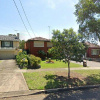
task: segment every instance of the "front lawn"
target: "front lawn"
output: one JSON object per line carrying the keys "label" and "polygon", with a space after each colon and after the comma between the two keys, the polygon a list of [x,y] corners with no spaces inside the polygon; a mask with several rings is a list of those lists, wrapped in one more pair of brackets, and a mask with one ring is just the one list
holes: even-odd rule
{"label": "front lawn", "polygon": [[[54,60],[53,59],[54,63],[45,63],[45,61],[42,61],[41,64],[40,64],[42,69],[49,68],[67,68],[68,66],[67,62],[65,65],[65,63],[61,61],[62,62]],[[82,65],[73,63],[70,63],[70,67],[72,68],[76,68],[83,67]]]}
{"label": "front lawn", "polygon": [[89,85],[100,84],[100,71],[98,70],[74,70],[76,71],[71,71],[71,77],[70,81],[68,81],[67,76],[67,71],[57,71],[53,72],[55,71],[44,72],[40,72],[28,73],[24,73],[24,76],[28,85],[29,89],[49,89],[56,88],[71,87],[80,86]]}
{"label": "front lawn", "polygon": [[79,73],[84,76],[90,76],[91,75],[100,74],[100,70],[75,70],[75,72]]}

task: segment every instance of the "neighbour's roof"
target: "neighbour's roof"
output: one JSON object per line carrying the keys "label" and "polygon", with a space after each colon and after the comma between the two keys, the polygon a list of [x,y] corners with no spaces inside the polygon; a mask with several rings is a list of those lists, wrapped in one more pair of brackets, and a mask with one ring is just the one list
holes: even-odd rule
{"label": "neighbour's roof", "polygon": [[28,40],[40,41],[50,41],[50,39],[48,39],[41,37],[34,37],[36,38],[32,38]]}
{"label": "neighbour's roof", "polygon": [[18,41],[20,40],[16,37],[18,36],[11,36],[7,35],[9,36],[5,35],[0,35],[0,40],[4,41],[2,40],[6,41],[4,40],[9,41]]}
{"label": "neighbour's roof", "polygon": [[90,47],[99,47],[100,49],[100,46],[99,45],[88,42],[86,42],[86,46],[87,45]]}

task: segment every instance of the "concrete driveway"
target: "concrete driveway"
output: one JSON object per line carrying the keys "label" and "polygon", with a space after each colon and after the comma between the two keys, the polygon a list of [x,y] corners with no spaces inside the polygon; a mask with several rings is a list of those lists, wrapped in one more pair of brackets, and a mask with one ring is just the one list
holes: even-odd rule
{"label": "concrete driveway", "polygon": [[16,61],[14,60],[2,60],[4,61],[0,62],[0,92],[6,92],[15,91],[19,91],[28,90],[28,88],[22,73],[21,72],[17,72],[15,71],[19,69],[17,65],[16,66]]}
{"label": "concrete driveway", "polygon": [[[97,68],[100,68],[100,62],[92,61],[88,61],[87,59],[87,66],[90,67],[95,68],[93,69]],[[79,63],[81,62],[70,61],[73,63],[75,63],[83,65],[83,62]]]}

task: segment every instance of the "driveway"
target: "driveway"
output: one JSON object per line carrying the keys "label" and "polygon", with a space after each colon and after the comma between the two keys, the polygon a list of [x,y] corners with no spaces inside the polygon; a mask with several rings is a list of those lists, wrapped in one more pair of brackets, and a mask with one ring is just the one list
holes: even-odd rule
{"label": "driveway", "polygon": [[17,72],[15,71],[19,69],[17,65],[16,64],[15,60],[2,60],[2,62],[0,62],[0,92],[6,92],[15,91],[19,91],[28,90],[28,88],[22,73],[21,72]]}
{"label": "driveway", "polygon": [[[87,66],[90,67],[96,68],[100,68],[100,62],[92,61],[87,61]],[[82,61],[81,63],[79,62],[78,62],[72,61],[71,62],[83,65]]]}

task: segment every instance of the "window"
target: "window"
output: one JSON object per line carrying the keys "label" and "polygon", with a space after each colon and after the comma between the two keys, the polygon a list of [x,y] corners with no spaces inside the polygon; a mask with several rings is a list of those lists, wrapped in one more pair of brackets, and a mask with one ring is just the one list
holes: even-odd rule
{"label": "window", "polygon": [[11,41],[2,41],[1,43],[1,47],[13,47],[13,42]]}
{"label": "window", "polygon": [[91,55],[99,55],[100,50],[98,49],[92,49],[91,51]]}
{"label": "window", "polygon": [[34,41],[34,47],[44,47],[44,41]]}

